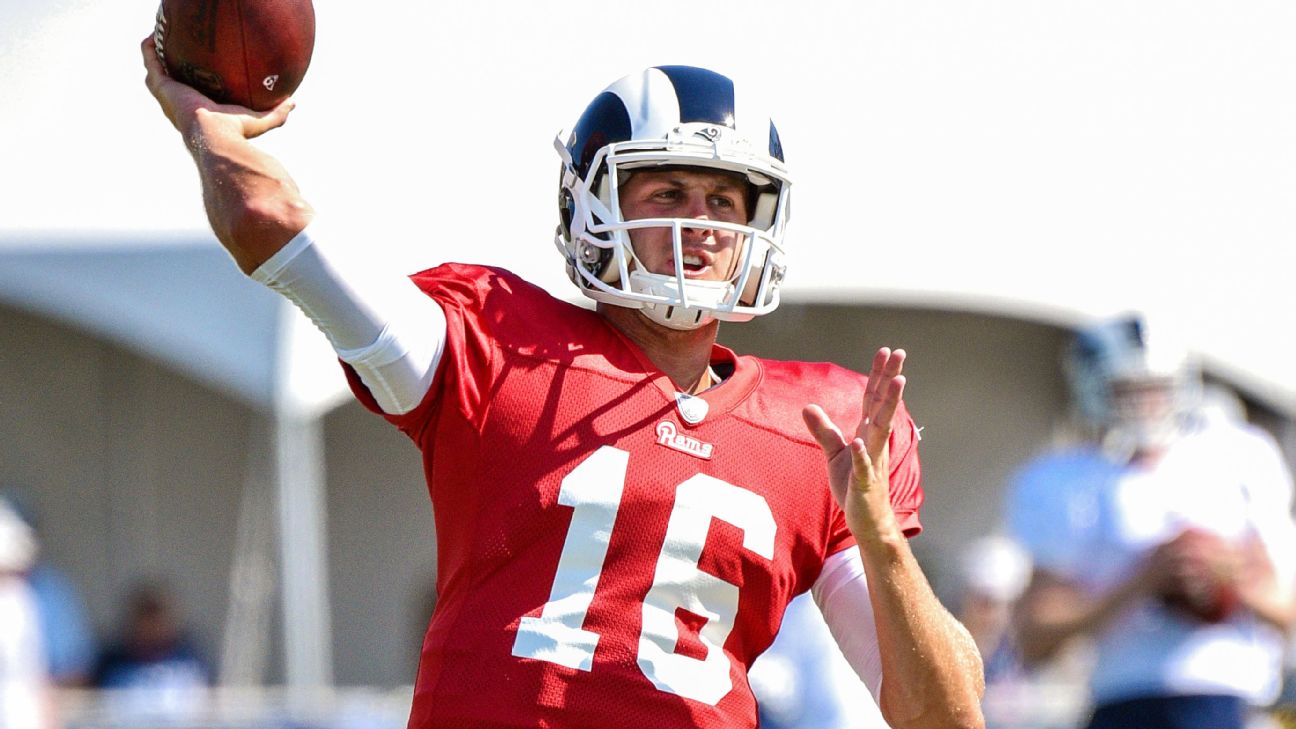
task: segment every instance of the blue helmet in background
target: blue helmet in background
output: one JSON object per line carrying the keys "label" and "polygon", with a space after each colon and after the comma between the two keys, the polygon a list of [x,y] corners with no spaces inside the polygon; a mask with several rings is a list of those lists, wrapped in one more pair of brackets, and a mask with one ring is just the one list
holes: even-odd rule
{"label": "blue helmet in background", "polygon": [[1087,421],[1104,431],[1109,446],[1115,444],[1123,451],[1164,445],[1181,434],[1199,404],[1202,388],[1199,364],[1187,347],[1162,320],[1154,328],[1144,314],[1126,314],[1080,329],[1066,350],[1064,368],[1074,403]]}

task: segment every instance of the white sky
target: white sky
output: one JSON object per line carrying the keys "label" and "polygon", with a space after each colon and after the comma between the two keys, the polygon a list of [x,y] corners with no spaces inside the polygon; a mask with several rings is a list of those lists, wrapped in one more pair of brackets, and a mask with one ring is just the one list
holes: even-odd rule
{"label": "white sky", "polygon": [[[794,297],[968,305],[1000,311],[1039,311],[1051,321],[1139,306],[1177,313],[1206,353],[1296,409],[1296,300],[1291,280],[1296,264],[1296,2],[1184,0],[907,0],[903,2],[783,2],[722,0],[699,4],[635,4],[597,0],[382,4],[317,0],[317,50],[290,124],[263,140],[285,162],[324,217],[412,269],[451,259],[503,264],[565,296],[569,291],[551,244],[558,165],[550,141],[606,83],[641,66],[674,63],[709,66],[766,88],[797,180],[789,292]],[[0,0],[0,230],[191,230],[205,227],[196,180],[186,153],[143,89],[137,44],[152,28],[154,0]]]}

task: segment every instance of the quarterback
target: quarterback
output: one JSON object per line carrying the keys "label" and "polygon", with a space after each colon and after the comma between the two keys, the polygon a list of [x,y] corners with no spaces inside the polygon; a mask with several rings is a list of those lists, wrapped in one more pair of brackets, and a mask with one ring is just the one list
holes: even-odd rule
{"label": "quarterback", "polygon": [[902,403],[904,351],[879,350],[867,378],[833,365],[758,360],[716,345],[719,321],[743,321],[774,310],[784,272],[783,243],[791,184],[777,130],[721,75],[695,67],[658,67],[624,78],[603,91],[556,146],[562,161],[557,242],[571,279],[596,304],[591,310],[563,302],[503,269],[450,262],[410,277],[372,272],[356,263],[354,248],[330,236],[280,164],[248,141],[284,123],[292,102],[265,113],[216,104],[164,74],[146,40],[147,85],[195,157],[212,229],[243,271],[294,301],[331,339],[359,401],[408,435],[421,450],[436,522],[438,603],[424,641],[410,727],[749,727],[758,719],[745,671],[773,640],[790,599],[812,590],[846,653],[894,727],[980,727],[981,663],[969,635],[935,598],[906,541],[918,528],[921,499],[915,427]]}

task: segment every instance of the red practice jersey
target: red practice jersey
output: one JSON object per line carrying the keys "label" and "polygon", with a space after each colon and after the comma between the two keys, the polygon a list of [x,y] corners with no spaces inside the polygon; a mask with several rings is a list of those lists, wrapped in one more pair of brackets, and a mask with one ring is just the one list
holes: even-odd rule
{"label": "red practice jersey", "polygon": [[[414,276],[416,283],[441,304],[447,318],[447,346],[438,372],[426,399],[410,413],[387,417],[421,447],[435,516],[438,555],[437,606],[424,641],[410,727],[755,727],[758,713],[746,677],[748,666],[772,643],[788,601],[814,584],[826,557],[855,543],[829,490],[823,453],[806,429],[799,411],[808,403],[819,403],[844,430],[859,422],[866,377],[834,365],[767,361],[714,347],[713,366],[732,372],[722,384],[701,395],[708,410],[696,425],[685,419],[673,385],[636,346],[596,313],[561,301],[504,270],[449,264]],[[896,416],[890,445],[892,502],[906,534],[917,533],[921,495],[914,423],[903,410]],[[353,389],[371,410],[379,408],[352,373]]]}

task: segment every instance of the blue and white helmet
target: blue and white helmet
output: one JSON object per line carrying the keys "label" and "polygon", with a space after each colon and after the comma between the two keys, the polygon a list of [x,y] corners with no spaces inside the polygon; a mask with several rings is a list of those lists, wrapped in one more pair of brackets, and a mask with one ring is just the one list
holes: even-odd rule
{"label": "blue and white helmet", "polygon": [[[1103,321],[1078,331],[1066,352],[1064,366],[1073,399],[1081,414],[1094,425],[1105,431],[1109,447],[1114,443],[1124,450],[1163,445],[1178,436],[1189,423],[1199,403],[1202,386],[1199,365],[1187,347],[1163,321],[1153,328],[1142,314],[1129,314]],[[1121,384],[1137,387],[1162,389],[1169,398],[1169,406],[1160,418],[1151,418],[1123,400],[1116,387]]]}
{"label": "blue and white helmet", "polygon": [[[555,144],[562,158],[557,245],[565,257],[569,276],[585,295],[597,301],[643,310],[651,319],[674,329],[694,329],[714,319],[740,322],[774,310],[779,303],[778,288],[785,274],[783,239],[789,213],[790,182],[777,129],[755,101],[739,94],[730,78],[705,69],[683,66],[653,67],[616,81],[593,100],[568,136],[560,134]],[[703,167],[743,175],[756,192],[747,225],[676,218],[623,220],[617,191],[628,170],[657,166]],[[723,281],[686,280],[681,266],[672,274],[650,274],[638,262],[627,231],[645,227],[672,228],[676,261],[682,261],[682,228],[719,228],[737,232],[742,241],[733,277]]]}

